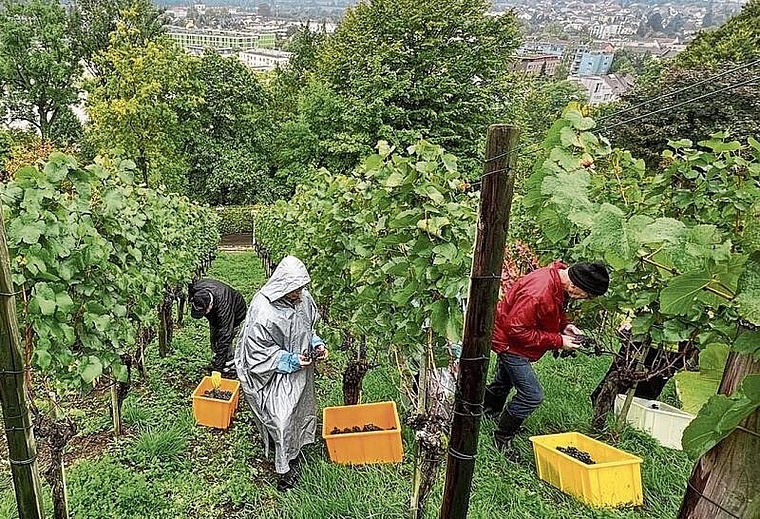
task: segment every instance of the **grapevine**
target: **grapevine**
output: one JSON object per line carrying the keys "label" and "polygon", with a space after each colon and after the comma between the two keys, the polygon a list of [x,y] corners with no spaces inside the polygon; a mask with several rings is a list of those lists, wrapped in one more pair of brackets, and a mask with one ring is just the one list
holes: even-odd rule
{"label": "grapevine", "polygon": [[[760,143],[751,138],[744,144],[730,140],[726,134],[717,134],[699,143],[699,150],[689,141],[673,141],[663,154],[664,170],[651,172],[627,150],[613,149],[603,137],[592,132],[596,123],[571,105],[551,129],[544,145],[545,151],[528,179],[522,203],[529,217],[535,218],[543,233],[537,244],[556,257],[581,258],[602,258],[613,268],[610,290],[605,298],[587,303],[592,309],[631,315],[633,339],[665,350],[684,351],[691,345],[703,347],[713,343],[734,343],[734,349],[759,357],[760,350],[749,345],[757,335],[756,329],[760,321],[760,245],[757,219],[760,209]],[[704,413],[693,424],[694,430],[707,427],[709,434],[696,434],[693,446],[684,440],[685,449],[696,455],[733,430],[730,421],[722,421],[721,415],[734,413],[727,404],[716,415],[717,406],[705,406]],[[647,376],[628,370],[623,375],[640,380]],[[749,373],[745,380],[754,384],[759,375]],[[745,415],[755,409],[749,406],[739,411]],[[715,422],[725,425],[714,429]]]}
{"label": "grapevine", "polygon": [[186,198],[139,186],[133,182],[135,165],[128,160],[98,161],[84,169],[73,158],[54,152],[43,167],[27,167],[18,171],[13,180],[2,187],[2,196],[7,222],[14,283],[23,291],[21,315],[34,367],[51,376],[62,390],[88,387],[106,373],[119,382],[127,382],[127,368],[122,357],[132,353],[126,348],[137,343],[138,332],[156,324],[155,309],[161,304],[166,288],[186,284],[192,277],[197,263],[209,257],[218,240],[214,211],[193,204]]}

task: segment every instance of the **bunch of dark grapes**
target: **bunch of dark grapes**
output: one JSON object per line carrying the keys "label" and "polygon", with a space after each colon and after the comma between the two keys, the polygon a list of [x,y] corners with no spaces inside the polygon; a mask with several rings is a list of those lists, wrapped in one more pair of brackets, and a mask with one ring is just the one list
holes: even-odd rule
{"label": "bunch of dark grapes", "polygon": [[[365,425],[362,427],[358,426],[348,427],[341,429],[336,426],[331,430],[331,434],[335,435],[340,434],[363,432],[381,431],[386,430],[380,427],[374,424],[370,423]],[[390,426],[387,430],[395,430],[395,426]]]}
{"label": "bunch of dark grapes", "polygon": [[232,398],[232,391],[227,390],[223,390],[216,388],[204,391],[203,396],[209,398],[228,401]]}
{"label": "bunch of dark grapes", "polygon": [[596,463],[591,457],[589,453],[585,451],[580,450],[575,447],[570,446],[566,447],[561,446],[557,446],[556,449],[588,465],[592,465]]}

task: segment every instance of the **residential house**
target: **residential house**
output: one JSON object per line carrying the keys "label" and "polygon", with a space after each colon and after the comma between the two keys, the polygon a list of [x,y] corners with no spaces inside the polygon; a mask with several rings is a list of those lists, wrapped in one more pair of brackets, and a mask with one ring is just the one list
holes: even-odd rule
{"label": "residential house", "polygon": [[567,79],[579,83],[588,93],[588,104],[593,106],[618,100],[621,96],[633,89],[635,85],[633,77],[625,74],[610,74],[606,75],[580,76],[572,76]]}

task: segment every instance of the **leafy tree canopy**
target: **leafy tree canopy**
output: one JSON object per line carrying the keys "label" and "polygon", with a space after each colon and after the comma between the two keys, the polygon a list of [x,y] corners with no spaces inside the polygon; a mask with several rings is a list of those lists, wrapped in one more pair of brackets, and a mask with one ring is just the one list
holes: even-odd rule
{"label": "leafy tree canopy", "polygon": [[[649,115],[639,120],[625,122],[656,110],[684,102],[708,92],[722,89],[748,80],[756,76],[756,72],[745,69],[717,79],[708,84],[687,90],[657,103],[650,103],[608,120],[607,125],[623,123],[606,132],[615,143],[626,148],[639,150],[639,155],[652,165],[657,163],[669,140],[675,135],[697,142],[706,134],[725,131],[736,137],[746,137],[760,134],[760,89],[757,84],[749,84],[669,110]],[[625,97],[625,106],[635,106],[661,95],[679,90],[699,82],[714,73],[708,69],[674,67],[664,71],[658,80],[635,90]]]}
{"label": "leafy tree canopy", "polygon": [[688,45],[686,50],[677,56],[676,63],[681,66],[688,67],[712,66],[716,67],[723,62],[728,61],[739,63],[747,62],[760,57],[760,0],[750,0],[738,15],[730,19],[717,29],[702,32]]}
{"label": "leafy tree canopy", "polygon": [[66,12],[57,1],[45,0],[32,0],[25,2],[3,0],[0,9],[0,89],[4,91],[0,99],[0,110],[7,113],[12,121],[23,121],[36,128],[44,139],[54,139],[54,124],[70,105],[78,102],[78,90],[74,84],[81,70],[68,29],[68,18]]}
{"label": "leafy tree canopy", "polygon": [[71,13],[71,34],[78,53],[84,61],[89,71],[94,75],[99,75],[107,64],[98,58],[111,46],[111,34],[116,30],[118,22],[128,22],[131,26],[133,37],[136,43],[145,43],[164,34],[164,15],[150,0],[74,0]]}
{"label": "leafy tree canopy", "polygon": [[520,39],[516,16],[511,12],[498,16],[488,16],[491,3],[483,0],[434,0],[423,2],[411,0],[372,0],[348,10],[342,23],[318,54],[317,76],[340,95],[358,100],[362,110],[361,114],[372,130],[368,144],[374,143],[383,126],[398,131],[395,141],[412,140],[413,136],[403,132],[421,132],[433,141],[466,158],[475,157],[487,124],[493,121],[497,96],[494,89]]}
{"label": "leafy tree canopy", "polygon": [[212,52],[204,55],[198,63],[196,76],[199,83],[201,103],[183,119],[193,130],[187,132],[187,144],[183,147],[188,150],[190,189],[195,198],[214,204],[242,204],[258,202],[269,202],[276,198],[292,194],[292,184],[274,182],[271,173],[271,143],[273,132],[271,98],[254,72],[235,58],[226,58]]}
{"label": "leafy tree canopy", "polygon": [[135,42],[129,24],[120,22],[114,37],[114,44],[103,56],[113,67],[106,72],[101,81],[92,81],[89,88],[88,111],[93,123],[89,137],[105,152],[117,145],[136,162],[143,182],[150,185],[161,183],[181,192],[185,188],[187,165],[181,149],[185,125],[193,111],[201,102],[198,82],[194,73],[198,62],[165,36],[144,45]]}

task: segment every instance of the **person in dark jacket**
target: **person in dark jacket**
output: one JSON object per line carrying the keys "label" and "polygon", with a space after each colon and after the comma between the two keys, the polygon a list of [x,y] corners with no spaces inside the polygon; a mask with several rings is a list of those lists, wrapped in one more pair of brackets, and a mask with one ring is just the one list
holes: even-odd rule
{"label": "person in dark jacket", "polygon": [[[486,387],[484,410],[487,416],[498,419],[498,425],[494,433],[494,441],[497,448],[509,456],[514,456],[512,441],[522,423],[541,403],[544,397],[543,390],[531,364],[541,358],[548,350],[562,350],[571,351],[580,348],[578,336],[584,333],[566,319],[565,308],[569,299],[585,299],[602,295],[607,291],[609,283],[608,271],[603,263],[577,263],[569,268],[560,261],[536,270],[522,277],[511,287],[497,306],[491,349],[499,356],[494,381]],[[508,396],[513,387],[517,392],[505,409],[504,407]]]}
{"label": "person in dark jacket", "polygon": [[190,284],[188,292],[191,309],[191,316],[196,319],[207,317],[210,328],[210,343],[213,354],[211,365],[211,370],[220,372],[227,378],[235,378],[233,340],[238,329],[245,319],[247,311],[247,305],[242,295],[236,290],[224,283],[213,279],[205,278]]}

